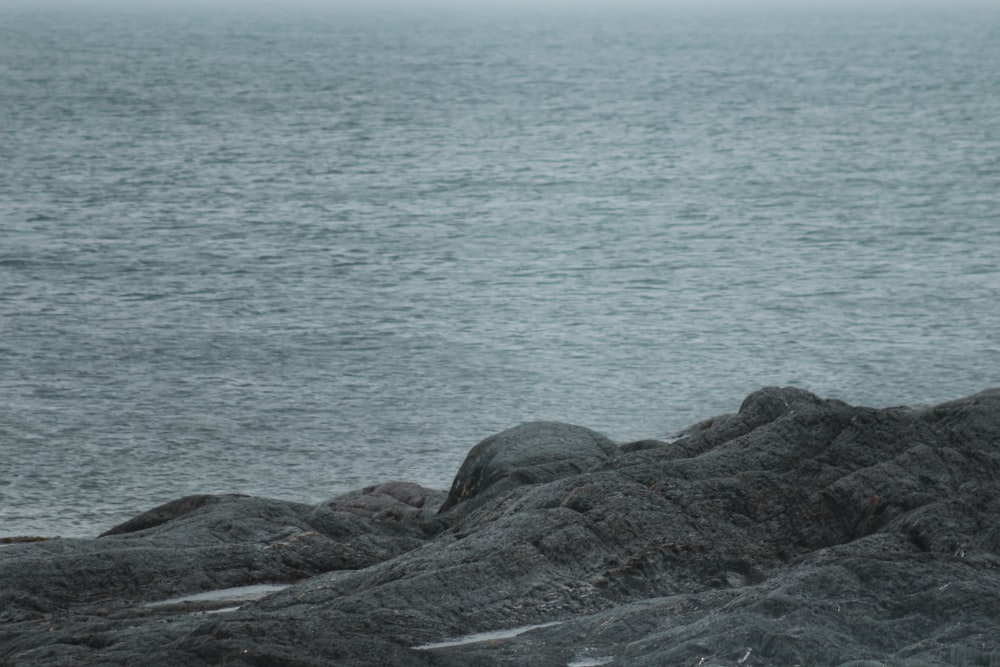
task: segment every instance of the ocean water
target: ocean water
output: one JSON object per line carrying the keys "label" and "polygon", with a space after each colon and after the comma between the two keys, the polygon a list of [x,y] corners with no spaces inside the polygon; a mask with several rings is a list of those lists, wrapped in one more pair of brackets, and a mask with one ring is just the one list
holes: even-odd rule
{"label": "ocean water", "polygon": [[947,401],[1000,383],[1000,4],[948,6],[914,8],[669,10],[296,10],[0,8],[0,535],[93,535],[143,510],[185,494],[235,492],[313,502],[382,480],[405,479],[445,489],[472,444],[527,419],[551,419],[586,425],[619,440],[668,436],[695,421],[736,409],[746,394],[764,385],[791,384],[854,403],[879,406]]}

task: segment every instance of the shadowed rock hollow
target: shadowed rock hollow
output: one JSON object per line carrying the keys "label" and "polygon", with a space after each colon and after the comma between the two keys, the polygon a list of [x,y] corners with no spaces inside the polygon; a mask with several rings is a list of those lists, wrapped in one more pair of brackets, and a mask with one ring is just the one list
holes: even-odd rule
{"label": "shadowed rock hollow", "polygon": [[[792,388],[766,388],[747,397],[737,413],[703,421],[671,442],[647,440],[619,446],[587,429],[558,423],[524,423],[474,446],[447,494],[398,481],[362,489],[314,506],[243,496],[195,496],[168,503],[90,540],[61,539],[0,547],[0,664],[461,665],[1000,665],[1000,389],[923,409],[855,407]],[[291,584],[256,601],[150,603],[212,590],[257,584]]]}

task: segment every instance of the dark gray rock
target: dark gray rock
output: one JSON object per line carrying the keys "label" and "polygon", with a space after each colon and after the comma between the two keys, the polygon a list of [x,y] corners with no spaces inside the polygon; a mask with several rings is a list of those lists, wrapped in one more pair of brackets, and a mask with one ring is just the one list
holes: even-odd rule
{"label": "dark gray rock", "polygon": [[[313,513],[313,517],[324,511],[332,512],[332,516],[346,521],[344,514],[353,515],[380,526],[383,533],[395,524],[400,532],[407,532],[420,537],[437,529],[434,521],[437,509],[447,496],[443,491],[431,490],[414,483],[396,481],[368,487],[339,496],[319,505]],[[433,523],[432,527],[427,526],[428,522]]]}
{"label": "dark gray rock", "polygon": [[[235,496],[183,499],[136,518],[97,540],[60,540],[0,547],[0,664],[460,665],[986,665],[1000,663],[1000,480],[1000,389],[923,410],[857,408],[796,389],[767,388],[748,397],[738,412],[696,424],[675,441],[641,441],[619,449],[587,429],[553,424],[525,425],[483,441],[469,455],[448,495],[396,482],[347,494],[315,507]],[[205,614],[207,607],[144,607],[143,602],[207,588],[283,581],[295,585],[225,613]],[[499,629],[513,632],[484,641],[444,641]]]}
{"label": "dark gray rock", "polygon": [[[0,622],[37,620],[72,605],[94,603],[107,609],[186,594],[253,584],[294,582],[326,571],[358,569],[398,555],[423,543],[425,536],[418,515],[388,519],[361,515],[352,510],[366,493],[362,490],[317,506],[236,495],[186,497],[155,508],[109,530],[96,539],[57,539],[3,547],[0,553]],[[419,502],[422,487],[407,485],[409,502]],[[445,496],[443,492],[422,490],[433,506]],[[379,496],[377,487],[370,492]]]}
{"label": "dark gray rock", "polygon": [[102,533],[100,537],[134,532],[158,526],[183,516],[202,507],[213,505],[217,503],[248,497],[240,494],[216,495],[199,494],[184,497],[171,501],[140,514],[133,518]]}
{"label": "dark gray rock", "polygon": [[467,502],[491,490],[492,494],[521,485],[544,483],[585,471],[605,461],[620,451],[614,443],[601,434],[582,427],[553,422],[528,422],[487,438],[473,447],[458,472],[442,509],[444,511],[462,502]]}

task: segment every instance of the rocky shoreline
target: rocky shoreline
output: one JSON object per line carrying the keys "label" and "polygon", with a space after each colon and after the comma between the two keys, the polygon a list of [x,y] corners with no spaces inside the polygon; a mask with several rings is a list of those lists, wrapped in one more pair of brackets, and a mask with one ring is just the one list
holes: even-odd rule
{"label": "rocky shoreline", "polygon": [[1000,658],[1000,388],[929,408],[871,409],[823,399],[796,388],[767,388],[749,395],[737,412],[701,422],[670,441],[649,440],[619,445],[581,426],[530,422],[488,438],[474,447],[446,492],[397,481],[359,490],[314,506],[263,498],[230,495],[190,496],[146,512],[94,539],[56,539],[4,545],[0,550],[0,664],[7,665],[613,665],[992,665]]}

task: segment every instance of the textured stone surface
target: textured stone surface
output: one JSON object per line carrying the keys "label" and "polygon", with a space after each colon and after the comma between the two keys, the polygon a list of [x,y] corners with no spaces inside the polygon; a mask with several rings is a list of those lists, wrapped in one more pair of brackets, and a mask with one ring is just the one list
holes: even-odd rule
{"label": "textured stone surface", "polygon": [[[587,429],[551,423],[522,425],[479,443],[462,466],[448,495],[397,481],[353,492],[313,507],[256,498],[201,496],[172,502],[91,540],[57,540],[0,547],[0,664],[481,665],[974,665],[1000,664],[1000,432],[1000,389],[924,409],[855,407],[796,389],[767,388],[748,396],[738,411],[693,425],[673,441],[647,440],[618,447]],[[214,588],[281,581],[295,584],[236,610],[207,614],[180,607],[147,607],[144,602]],[[472,633],[514,629],[535,628],[486,641],[442,643]]]}
{"label": "textured stone surface", "polygon": [[473,447],[455,478],[442,511],[464,502],[479,498],[488,492],[491,497],[500,491],[527,484],[539,484],[586,471],[619,452],[617,446],[603,435],[582,427],[552,422],[529,422],[507,430],[483,440]]}

